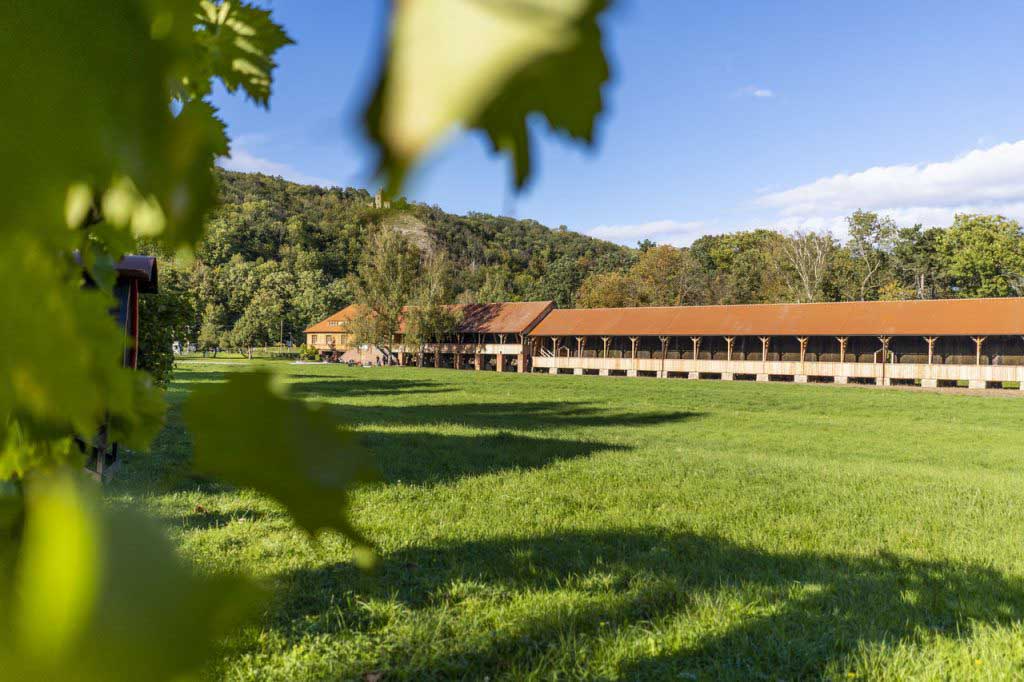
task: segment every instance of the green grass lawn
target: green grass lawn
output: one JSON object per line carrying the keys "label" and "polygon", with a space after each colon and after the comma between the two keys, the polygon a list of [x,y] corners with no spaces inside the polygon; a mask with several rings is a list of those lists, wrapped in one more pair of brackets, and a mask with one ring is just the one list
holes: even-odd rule
{"label": "green grass lawn", "polygon": [[150,456],[134,456],[110,490],[115,499],[134,499],[163,519],[183,554],[204,570],[241,570],[272,583],[276,597],[262,621],[230,640],[215,677],[258,680],[349,679],[375,670],[400,678],[849,679],[999,679],[1024,677],[1024,399],[852,387],[480,373],[443,370],[277,364],[298,397],[323,403],[339,422],[356,428],[379,460],[383,481],[354,495],[353,519],[379,545],[380,565],[369,574],[355,568],[349,543],[331,535],[311,544],[278,507],[251,493],[187,477],[189,446],[176,409],[191,387],[247,368],[240,364],[180,363],[171,392],[171,420]]}

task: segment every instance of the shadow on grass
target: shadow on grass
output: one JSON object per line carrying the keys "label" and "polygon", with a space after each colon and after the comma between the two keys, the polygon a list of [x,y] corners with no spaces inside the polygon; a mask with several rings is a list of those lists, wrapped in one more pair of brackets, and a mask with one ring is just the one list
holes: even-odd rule
{"label": "shadow on grass", "polygon": [[530,401],[532,402],[488,403],[471,402],[442,404],[421,404],[409,406],[343,405],[324,404],[340,421],[354,425],[410,426],[448,423],[475,427],[500,429],[504,428],[529,431],[537,428],[642,426],[677,422],[702,417],[704,413],[688,411],[651,411],[636,413],[623,413],[621,409],[608,409],[583,402],[571,403],[552,401]]}
{"label": "shadow on grass", "polygon": [[[357,426],[360,439],[375,460],[385,482],[428,484],[508,470],[526,470],[544,467],[554,462],[589,456],[602,451],[627,451],[628,446],[595,438],[549,438],[544,430],[534,436],[531,431],[554,427],[608,427],[681,421],[701,417],[699,412],[653,412],[625,415],[582,404],[551,402],[528,402],[505,405],[466,403],[442,405],[380,406],[321,404],[341,426]],[[180,406],[185,394],[176,390],[168,417],[168,424],[155,441],[152,454],[133,458],[130,464],[132,474],[122,487],[170,491],[196,488],[212,492],[226,489],[222,484],[191,473],[191,438],[181,423]],[[488,433],[461,435],[445,433],[437,425],[454,424],[486,429]],[[402,427],[427,427],[419,431]]]}
{"label": "shadow on grass", "polygon": [[601,451],[623,451],[628,449],[621,445],[592,440],[566,440],[551,438],[535,438],[504,431],[491,434],[465,436],[459,435],[441,435],[435,432],[372,432],[360,432],[361,440],[376,461],[384,481],[417,484],[439,483],[460,478],[511,470],[524,470],[537,469],[559,461],[589,456]]}
{"label": "shadow on grass", "polygon": [[[550,606],[510,618],[499,631],[476,634],[467,622],[467,636],[447,638],[443,647],[390,641],[380,649],[378,665],[392,678],[451,677],[479,678],[536,669],[543,677],[580,668],[586,661],[573,659],[599,638],[631,637],[620,629],[634,627],[633,637],[642,640],[672,627],[670,621],[692,619],[711,632],[668,653],[627,657],[614,676],[629,679],[812,679],[843,669],[859,645],[913,641],[936,633],[952,639],[967,638],[978,624],[1010,624],[1024,616],[1024,585],[987,567],[919,561],[883,554],[865,558],[764,552],[712,536],[624,531],[589,533],[564,533],[529,539],[510,538],[403,550],[384,556],[378,572],[366,576],[346,563],[282,576],[282,599],[271,616],[271,626],[298,644],[303,632],[295,626],[318,618],[336,637],[352,636],[352,629],[369,633],[388,622],[360,616],[360,605],[367,599],[398,600],[414,610],[439,614],[438,631],[458,633],[451,620],[466,612],[459,606],[458,585],[472,584],[493,592],[490,609],[498,609],[515,593],[539,604],[538,594],[551,593]],[[559,590],[575,592],[572,608],[557,603]],[[339,590],[352,590],[353,597],[342,605],[336,599]],[[668,633],[660,643],[688,640]],[[329,617],[341,608],[344,618]]]}
{"label": "shadow on grass", "polygon": [[[295,397],[357,397],[379,395],[399,395],[423,393],[442,393],[451,392],[455,389],[430,381],[395,378],[382,379],[326,378],[308,379],[285,375],[291,395]],[[175,374],[175,384],[186,388],[189,384],[222,383],[230,376],[230,372],[216,371],[192,371],[179,369]]]}
{"label": "shadow on grass", "polygon": [[442,384],[429,381],[394,378],[382,379],[356,379],[339,377],[334,379],[302,379],[289,381],[289,393],[295,397],[356,397],[380,395],[397,395],[447,393],[456,390]]}

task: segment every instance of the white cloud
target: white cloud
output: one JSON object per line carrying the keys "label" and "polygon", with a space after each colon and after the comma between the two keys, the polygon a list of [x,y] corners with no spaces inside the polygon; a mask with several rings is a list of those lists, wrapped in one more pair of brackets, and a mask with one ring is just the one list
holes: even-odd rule
{"label": "white cloud", "polygon": [[742,96],[749,96],[757,98],[771,98],[775,96],[775,92],[771,89],[750,85],[743,88],[737,92],[737,95]]}
{"label": "white cloud", "polygon": [[684,222],[666,219],[637,224],[613,225],[605,225],[594,227],[587,231],[590,236],[626,245],[633,246],[638,242],[648,238],[660,244],[671,244],[677,246],[690,245],[695,239],[711,231],[706,223],[699,221],[690,221]]}
{"label": "white cloud", "polygon": [[279,176],[296,183],[316,185],[327,187],[338,186],[337,182],[329,179],[307,174],[288,164],[274,161],[254,155],[245,148],[244,143],[255,138],[251,136],[237,138],[233,143],[230,157],[224,157],[217,160],[218,165],[228,170],[244,172],[256,172],[274,176]]}
{"label": "white cloud", "polygon": [[845,227],[844,217],[858,209],[869,210],[892,216],[899,224],[948,225],[956,213],[996,213],[1024,220],[1024,140],[975,150],[949,161],[912,165],[881,166],[850,174],[841,173],[786,190],[766,194],[756,200],[758,204],[778,211],[774,223],[784,227],[807,229],[832,229],[840,231]]}

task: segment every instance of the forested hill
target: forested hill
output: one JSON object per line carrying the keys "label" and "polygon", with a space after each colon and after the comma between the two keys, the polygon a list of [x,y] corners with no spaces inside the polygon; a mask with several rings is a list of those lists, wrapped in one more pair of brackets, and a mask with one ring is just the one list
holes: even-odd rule
{"label": "forested hill", "polygon": [[301,329],[352,301],[346,277],[356,268],[368,234],[381,223],[398,227],[422,248],[444,250],[457,271],[456,295],[465,300],[556,300],[560,306],[571,306],[581,284],[588,274],[621,270],[634,262],[637,251],[560,228],[552,230],[537,222],[483,214],[453,215],[433,206],[399,200],[387,209],[375,209],[372,195],[363,189],[306,186],[263,175],[218,170],[222,203],[210,217],[207,236],[197,251],[196,262],[178,272],[167,263],[163,278],[183,288],[195,310],[192,337],[204,331],[209,340],[235,330],[266,341],[301,340]]}
{"label": "forested hill", "polygon": [[[237,347],[302,340],[301,330],[353,300],[349,277],[363,256],[368,237],[382,224],[400,229],[423,250],[443,250],[455,267],[454,298],[464,301],[554,300],[562,307],[677,305],[1024,295],[1024,232],[1016,221],[989,215],[958,215],[949,227],[898,226],[888,217],[858,210],[848,218],[845,242],[828,233],[787,233],[764,229],[701,237],[686,249],[645,243],[632,250],[560,228],[553,230],[533,221],[473,213],[461,217],[430,206],[397,200],[391,208],[377,209],[367,190],[305,186],[262,175],[220,171],[222,205],[209,217],[209,229],[194,262],[181,266],[164,257],[161,267],[161,294],[143,305],[165,322],[151,325],[172,339],[197,341],[203,346]],[[170,345],[154,338],[150,346]]]}

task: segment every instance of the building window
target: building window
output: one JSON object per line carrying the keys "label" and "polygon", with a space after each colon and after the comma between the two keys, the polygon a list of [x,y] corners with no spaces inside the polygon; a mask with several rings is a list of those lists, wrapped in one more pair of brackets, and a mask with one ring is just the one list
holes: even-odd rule
{"label": "building window", "polygon": [[317,336],[316,334],[312,334],[311,336],[310,334],[310,343],[312,344],[316,344],[317,342]]}

